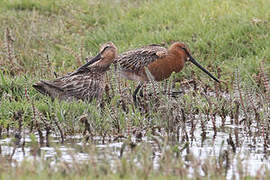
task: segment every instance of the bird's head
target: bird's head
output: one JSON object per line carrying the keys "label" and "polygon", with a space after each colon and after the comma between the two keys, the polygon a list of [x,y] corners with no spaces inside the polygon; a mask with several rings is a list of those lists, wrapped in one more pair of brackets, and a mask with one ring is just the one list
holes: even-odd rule
{"label": "bird's head", "polygon": [[117,55],[117,48],[112,42],[108,42],[104,44],[103,44],[100,49],[100,53],[101,59],[104,63],[108,63],[108,64],[112,63]]}
{"label": "bird's head", "polygon": [[192,63],[198,67],[213,79],[217,82],[218,82],[220,81],[216,78],[208,71],[204,68],[191,56],[189,48],[184,43],[180,42],[176,42],[171,45],[170,50],[173,50],[180,53],[182,55],[184,55],[184,58],[183,58],[185,62],[188,61],[192,62]]}
{"label": "bird's head", "polygon": [[114,60],[117,54],[117,49],[115,45],[111,42],[106,42],[108,43],[103,44],[100,49],[99,53],[93,58],[91,59],[85,64],[78,69],[79,70],[86,67],[90,65],[92,66],[96,65],[105,67],[109,67],[110,65]]}

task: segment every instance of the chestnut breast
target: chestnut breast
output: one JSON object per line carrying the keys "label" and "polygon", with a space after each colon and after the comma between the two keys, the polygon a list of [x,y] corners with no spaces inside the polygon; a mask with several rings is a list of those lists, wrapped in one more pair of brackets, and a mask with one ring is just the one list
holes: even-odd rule
{"label": "chestnut breast", "polygon": [[[153,62],[148,65],[148,68],[151,73],[155,79],[157,81],[161,81],[170,77],[173,71],[174,72],[178,73],[179,72],[183,69],[185,60],[184,59],[185,56],[180,55],[182,54],[176,53],[169,53],[168,55],[162,58],[160,58]],[[144,70],[143,74],[144,73],[147,79],[148,79]]]}

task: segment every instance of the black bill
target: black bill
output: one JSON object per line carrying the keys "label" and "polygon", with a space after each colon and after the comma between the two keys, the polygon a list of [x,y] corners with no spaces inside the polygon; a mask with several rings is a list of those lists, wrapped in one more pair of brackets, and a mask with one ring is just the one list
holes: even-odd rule
{"label": "black bill", "polygon": [[99,53],[99,54],[90,60],[85,64],[77,69],[77,71],[78,71],[85,68],[90,65],[96,62],[101,59],[101,53]]}
{"label": "black bill", "polygon": [[198,67],[207,74],[213,79],[217,82],[219,83],[220,81],[216,78],[209,72],[204,68],[190,55],[189,56],[190,59],[189,59],[192,63]]}
{"label": "black bill", "polygon": [[68,75],[72,76],[75,75],[81,72],[81,70],[85,69],[86,67],[98,61],[102,58],[101,55],[101,53],[99,53],[99,54],[90,60],[85,64],[80,67],[75,71],[72,73]]}

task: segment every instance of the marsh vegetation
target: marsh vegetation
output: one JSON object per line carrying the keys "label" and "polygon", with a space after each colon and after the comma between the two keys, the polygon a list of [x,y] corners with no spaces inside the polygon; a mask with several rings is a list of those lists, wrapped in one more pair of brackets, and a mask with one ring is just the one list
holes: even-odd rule
{"label": "marsh vegetation", "polygon": [[[248,178],[269,179],[270,111],[270,88],[269,84],[270,74],[270,4],[267,0],[247,1],[230,0],[226,1],[212,0],[202,1],[152,0],[138,1],[125,0],[111,1],[107,0],[79,1],[41,1],[23,0],[5,1],[0,2],[0,123],[0,178],[5,179],[49,179],[79,179],[83,178],[104,179],[180,179],[215,179]],[[101,101],[86,103],[79,101],[69,102],[53,100],[40,94],[32,88],[32,84],[42,79],[52,79],[57,75],[63,75],[74,70],[85,62],[85,57],[96,55],[100,45],[109,41],[114,42],[120,53],[130,49],[153,43],[162,44],[166,47],[176,41],[182,41],[189,45],[193,56],[205,67],[221,80],[220,84],[215,83],[192,64],[187,64],[182,72],[173,75],[167,80],[160,83],[150,82],[143,89],[143,96],[138,96],[138,107],[132,103],[132,95],[137,83],[120,78],[115,72],[113,66],[107,74],[106,91]]]}

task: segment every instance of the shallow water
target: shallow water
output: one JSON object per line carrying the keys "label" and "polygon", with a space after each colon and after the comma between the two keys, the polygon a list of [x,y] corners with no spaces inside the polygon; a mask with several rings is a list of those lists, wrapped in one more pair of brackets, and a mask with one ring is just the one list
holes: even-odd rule
{"label": "shallow water", "polygon": [[[207,122],[205,125],[206,138],[202,144],[201,136],[202,130],[197,116],[198,124],[195,129],[194,134],[194,139],[189,142],[189,153],[191,153],[197,158],[202,161],[206,160],[210,157],[217,157],[226,150],[231,148],[227,141],[229,138],[229,131],[234,142],[236,142],[236,135],[238,136],[238,140],[240,144],[236,151],[237,156],[234,157],[231,161],[229,169],[227,173],[227,179],[231,179],[234,175],[238,179],[239,177],[237,168],[238,162],[241,161],[245,166],[246,172],[247,172],[254,177],[259,171],[262,175],[266,168],[270,169],[270,161],[264,152],[263,140],[261,136],[251,138],[246,132],[243,125],[236,126],[230,124],[230,117],[226,118],[225,125],[222,131],[220,128],[222,123],[220,116],[215,119],[217,132],[214,137],[213,125],[211,121]],[[50,142],[53,146],[49,147],[41,147],[36,154],[32,149],[30,136],[25,133],[24,141],[25,141],[24,151],[20,145],[14,143],[14,138],[10,138],[0,139],[1,152],[2,156],[12,157],[12,162],[14,166],[24,160],[43,159],[51,160],[51,165],[60,162],[67,162],[67,163],[88,161],[92,158],[91,153],[82,151],[83,146],[95,147],[98,153],[96,153],[94,158],[103,160],[106,155],[106,160],[114,170],[114,160],[120,158],[120,151],[124,141],[119,140],[116,142],[106,140],[104,145],[101,137],[94,137],[94,143],[83,143],[83,136],[79,135],[68,137],[72,142],[63,144],[60,143],[60,138],[52,135]],[[150,143],[157,150],[153,158],[153,165],[156,170],[159,166],[158,162],[161,153],[156,146],[156,144],[147,137],[143,137],[141,141]],[[191,131],[190,123],[186,123],[186,130],[190,136]],[[185,148],[180,155],[184,158],[188,155],[188,151]],[[251,124],[251,131],[256,132],[255,124]],[[189,171],[191,178],[194,171],[190,167]],[[203,171],[199,170],[201,175],[205,175]],[[132,141],[136,141],[136,137],[132,137]],[[35,135],[38,141],[38,134]],[[158,133],[162,135],[162,131]],[[256,140],[256,144],[254,144],[254,140]],[[180,150],[183,147],[179,147]],[[14,148],[15,150],[13,155]]]}

